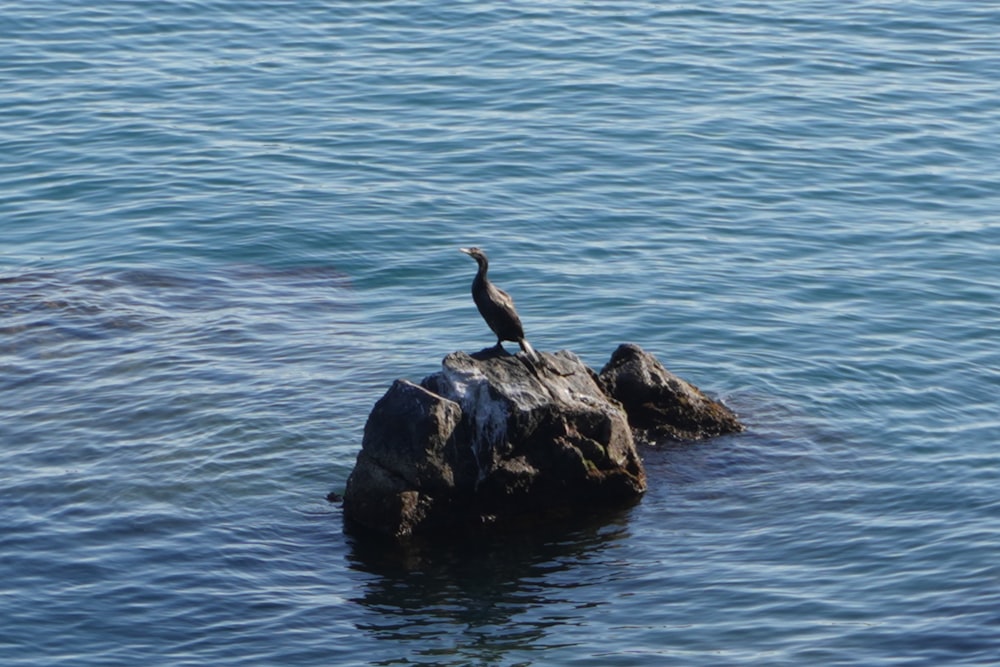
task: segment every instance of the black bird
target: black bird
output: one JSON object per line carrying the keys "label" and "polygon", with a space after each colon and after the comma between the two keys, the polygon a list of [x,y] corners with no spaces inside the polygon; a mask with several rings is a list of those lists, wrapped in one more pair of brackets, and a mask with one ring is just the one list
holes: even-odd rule
{"label": "black bird", "polygon": [[502,348],[502,340],[515,341],[530,359],[535,360],[539,357],[525,337],[522,324],[514,306],[513,300],[508,294],[491,283],[487,277],[488,259],[484,252],[475,246],[471,248],[460,248],[461,252],[467,254],[477,261],[478,271],[472,283],[472,296],[480,313],[490,328],[497,336],[497,348]]}

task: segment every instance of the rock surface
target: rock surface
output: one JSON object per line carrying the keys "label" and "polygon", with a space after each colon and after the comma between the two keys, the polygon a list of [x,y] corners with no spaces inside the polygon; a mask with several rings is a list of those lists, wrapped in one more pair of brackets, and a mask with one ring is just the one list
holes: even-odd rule
{"label": "rock surface", "polygon": [[347,522],[399,538],[429,532],[470,530],[488,524],[579,511],[586,507],[634,501],[646,490],[645,473],[624,412],[617,403],[608,399],[588,368],[571,352],[542,353],[542,363],[533,365],[522,355],[512,356],[500,351],[487,351],[471,356],[457,351],[444,358],[442,371],[425,378],[420,386],[399,379],[373,409],[366,425],[362,448],[344,494],[344,511]]}
{"label": "rock surface", "polygon": [[657,442],[666,439],[701,439],[745,430],[736,415],[722,404],[709,398],[696,387],[667,371],[655,357],[633,344],[623,344],[616,349],[610,360],[600,372],[600,380],[608,394],[623,405],[637,439],[647,442]]}
{"label": "rock surface", "polygon": [[598,376],[570,352],[542,353],[540,362],[492,348],[470,356],[458,351],[444,358],[441,371],[425,378],[419,385],[398,379],[375,405],[365,427],[362,448],[344,494],[344,515],[348,525],[399,538],[430,533],[460,534],[492,525],[578,514],[589,508],[633,502],[647,489],[645,472],[634,440],[655,441],[665,438],[695,439],[743,430],[734,413],[668,371],[653,357],[634,345],[621,345]]}

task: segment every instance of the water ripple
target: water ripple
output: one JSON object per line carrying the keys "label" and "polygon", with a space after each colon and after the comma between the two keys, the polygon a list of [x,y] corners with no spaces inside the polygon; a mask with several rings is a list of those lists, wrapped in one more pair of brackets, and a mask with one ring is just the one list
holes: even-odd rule
{"label": "water ripple", "polygon": [[[127,0],[110,7],[76,2],[11,5],[0,24],[0,465],[4,471],[0,572],[3,664],[741,664],[990,664],[997,650],[997,416],[1000,226],[997,10],[988,3],[937,2],[659,3],[343,3],[207,0],[149,4]],[[337,508],[321,500],[347,480],[370,406],[396,377],[420,378],[446,353],[493,343],[467,295],[474,266],[455,249],[474,243],[490,251],[494,279],[513,294],[535,347],[572,349],[598,368],[621,341],[637,341],[682,375],[734,406],[751,427],[747,433],[699,445],[646,450],[651,492],[631,510],[541,534],[460,547],[391,552],[343,537]]]}

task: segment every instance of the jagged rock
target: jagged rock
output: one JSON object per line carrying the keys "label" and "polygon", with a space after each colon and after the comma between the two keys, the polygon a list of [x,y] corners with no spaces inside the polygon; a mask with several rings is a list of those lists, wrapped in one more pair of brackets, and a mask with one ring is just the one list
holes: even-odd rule
{"label": "jagged rock", "polygon": [[583,511],[588,507],[636,500],[646,489],[645,473],[626,416],[619,405],[606,396],[592,372],[571,352],[542,353],[540,363],[492,349],[472,356],[458,351],[445,357],[441,371],[424,379],[420,386],[399,379],[373,409],[366,425],[362,448],[344,494],[344,514],[348,523],[399,538],[427,532],[467,530],[490,523]]}
{"label": "jagged rock", "polygon": [[634,440],[695,439],[741,431],[744,427],[730,410],[666,370],[657,360],[636,345],[621,345],[598,376],[570,352],[542,353],[539,362],[491,348],[471,356],[458,351],[444,358],[441,371],[427,377],[419,385],[398,379],[374,407],[366,424],[362,448],[344,494],[344,516],[348,524],[398,538],[433,532],[463,533],[490,524],[564,516],[598,506],[637,500],[646,489],[645,473]]}
{"label": "jagged rock", "polygon": [[700,439],[745,430],[736,415],[722,404],[709,398],[696,387],[667,371],[655,357],[633,344],[623,344],[618,347],[600,373],[600,380],[606,392],[623,405],[637,439],[652,442],[668,439]]}
{"label": "jagged rock", "polygon": [[477,471],[472,451],[459,443],[463,438],[455,432],[461,425],[462,411],[459,405],[406,380],[397,380],[376,404],[367,421],[361,450],[344,495],[345,512],[357,523],[391,535],[408,535],[425,522],[433,504],[439,514],[446,509],[447,502],[470,491]]}

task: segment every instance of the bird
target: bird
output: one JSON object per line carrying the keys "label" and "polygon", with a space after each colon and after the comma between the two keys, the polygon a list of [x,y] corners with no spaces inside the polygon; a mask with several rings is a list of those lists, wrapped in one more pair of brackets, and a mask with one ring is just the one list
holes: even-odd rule
{"label": "bird", "polygon": [[506,340],[518,343],[522,351],[533,361],[539,359],[537,354],[525,337],[522,324],[509,294],[492,284],[486,275],[490,264],[486,255],[479,247],[459,248],[464,253],[475,259],[478,265],[478,270],[471,287],[473,299],[482,317],[497,337],[496,348],[503,349],[502,341]]}

